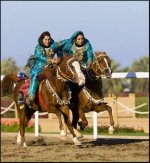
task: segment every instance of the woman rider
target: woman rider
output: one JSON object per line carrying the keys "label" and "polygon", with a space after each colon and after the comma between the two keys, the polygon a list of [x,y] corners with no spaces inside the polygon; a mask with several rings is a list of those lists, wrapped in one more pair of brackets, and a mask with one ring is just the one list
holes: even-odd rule
{"label": "woman rider", "polygon": [[[90,43],[84,36],[83,32],[81,31],[76,31],[71,37],[70,39],[66,39],[59,42],[55,42],[51,47],[51,48],[54,54],[55,53],[59,51],[57,50],[61,51],[61,55],[62,55],[65,53],[72,55],[75,55],[81,63],[81,64],[84,68],[89,69],[93,61],[93,56],[94,56],[91,44]],[[58,56],[59,58],[60,56],[60,55]]]}
{"label": "woman rider", "polygon": [[52,61],[53,56],[52,55],[50,47],[51,47],[54,42],[54,41],[51,37],[50,33],[48,31],[44,31],[40,36],[38,40],[38,44],[35,49],[35,53],[34,54],[35,60],[32,67],[31,66],[30,75],[31,79],[30,86],[27,98],[26,97],[26,102],[31,109],[31,107],[35,98],[37,89],[39,85],[39,81],[37,79],[37,75],[42,72],[46,64],[50,64]]}
{"label": "woman rider", "polygon": [[[78,59],[81,64],[82,67],[88,71],[90,68],[93,61],[94,55],[91,44],[90,44],[89,40],[85,38],[83,32],[81,31],[77,31],[69,38],[71,39],[66,39],[59,42],[55,42],[51,47],[53,53],[57,53],[58,51],[58,49],[61,53],[62,54],[57,57],[61,57],[61,55],[66,54],[73,55]],[[77,89],[77,85],[71,82],[68,82],[69,89],[71,90],[72,94],[72,100],[71,104],[76,107],[75,105],[77,104],[78,98],[77,96],[78,92],[81,89]]]}

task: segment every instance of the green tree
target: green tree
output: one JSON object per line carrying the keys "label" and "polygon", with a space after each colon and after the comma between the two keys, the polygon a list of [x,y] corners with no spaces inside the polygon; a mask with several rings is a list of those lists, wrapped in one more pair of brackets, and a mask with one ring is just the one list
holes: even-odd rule
{"label": "green tree", "polygon": [[[132,91],[136,93],[148,93],[149,91],[149,79],[145,79],[141,78],[143,79],[132,79],[132,84],[131,82],[132,87]],[[130,71],[135,72],[149,72],[149,57],[147,56],[143,56],[145,57],[142,57],[138,60],[134,61],[132,65],[131,66]]]}
{"label": "green tree", "polygon": [[16,64],[16,62],[12,59],[14,58],[8,57],[10,58],[1,61],[1,75],[11,74],[9,73],[17,74],[18,73],[20,69]]}
{"label": "green tree", "polygon": [[[106,94],[115,94],[115,95],[119,94],[122,89],[122,79],[115,79],[111,78],[109,79],[102,79],[103,81],[103,93]],[[112,72],[119,72],[119,68],[120,64],[111,59],[111,68]]]}

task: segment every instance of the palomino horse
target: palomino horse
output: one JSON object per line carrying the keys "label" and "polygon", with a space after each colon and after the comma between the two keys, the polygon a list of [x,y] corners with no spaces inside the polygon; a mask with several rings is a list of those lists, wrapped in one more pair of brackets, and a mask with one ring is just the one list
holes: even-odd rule
{"label": "palomino horse", "polygon": [[[73,117],[72,124],[76,130],[77,128],[77,124],[79,125],[81,130],[85,130],[84,129],[88,124],[88,122],[86,118],[85,113],[92,111],[98,112],[108,111],[110,119],[110,122],[109,133],[113,133],[114,129],[114,122],[112,114],[112,108],[103,100],[102,87],[102,81],[101,77],[111,78],[111,66],[110,68],[111,61],[105,52],[96,52],[95,55],[94,60],[92,64],[91,69],[87,71],[83,70],[85,74],[86,78],[85,86],[81,88],[78,88],[78,86],[76,84],[72,83],[73,92],[73,96],[71,102],[72,103],[74,103],[71,107]],[[78,122],[78,121],[80,117],[82,121],[80,122]]]}
{"label": "palomino horse", "polygon": [[18,96],[19,90],[24,83],[24,81],[20,81],[17,85],[18,79],[17,75],[6,75],[3,80],[2,83],[2,89],[3,93],[9,92],[8,88],[9,88],[11,83],[16,83],[16,85],[13,91],[13,97],[15,102],[17,106],[18,115],[20,120],[19,131],[17,138],[17,143],[26,146],[25,137],[25,127],[37,109],[44,112],[46,111],[50,113],[54,113],[59,117],[60,117],[60,113],[63,115],[65,123],[67,126],[69,130],[72,135],[75,145],[81,145],[81,142],[77,139],[76,134],[75,134],[69,118],[69,108],[68,106],[70,102],[71,96],[71,94],[66,87],[66,82],[69,80],[76,83],[80,86],[81,86],[86,83],[85,82],[85,78],[80,68],[80,65],[78,61],[74,57],[70,56],[65,56],[62,60],[60,64],[56,67],[56,71],[48,68],[45,71],[46,77],[40,84],[38,90],[38,95],[35,100],[35,102],[32,109],[30,108],[25,104],[23,108],[20,108],[19,104],[18,103]]}

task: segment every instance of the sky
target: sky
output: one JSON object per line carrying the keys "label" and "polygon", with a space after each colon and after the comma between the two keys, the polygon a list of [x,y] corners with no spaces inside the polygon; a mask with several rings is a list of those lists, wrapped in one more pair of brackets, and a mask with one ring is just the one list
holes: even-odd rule
{"label": "sky", "polygon": [[75,32],[79,30],[83,31],[84,35],[90,42],[94,51],[105,51],[111,59],[120,64],[120,68],[130,67],[134,61],[139,59],[144,56],[149,56],[149,1],[1,1],[1,60],[11,57],[15,60],[17,66],[24,66],[26,63],[29,56],[34,53],[35,47],[38,42],[38,38],[43,31],[50,31],[52,38],[56,41],[58,41],[69,38]]}

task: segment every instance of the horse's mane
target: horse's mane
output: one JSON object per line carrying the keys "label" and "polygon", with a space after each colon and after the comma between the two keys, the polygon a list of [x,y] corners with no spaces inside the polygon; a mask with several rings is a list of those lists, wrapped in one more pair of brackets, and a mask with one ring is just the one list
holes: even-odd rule
{"label": "horse's mane", "polygon": [[18,76],[15,74],[8,74],[6,75],[5,75],[1,83],[1,88],[2,86],[1,92],[1,96],[10,95],[12,94],[13,88],[13,83],[17,82],[18,80]]}

